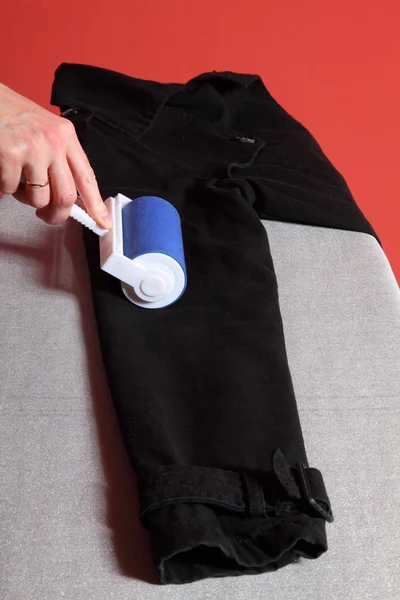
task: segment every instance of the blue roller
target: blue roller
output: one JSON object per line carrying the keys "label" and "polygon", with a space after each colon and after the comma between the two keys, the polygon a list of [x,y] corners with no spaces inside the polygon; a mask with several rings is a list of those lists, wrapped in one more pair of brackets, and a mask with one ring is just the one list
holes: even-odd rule
{"label": "blue roller", "polygon": [[167,255],[176,260],[186,274],[180,217],[178,212],[172,204],[162,198],[153,196],[143,196],[132,201],[122,210],[123,230],[123,254],[131,259],[147,253],[158,253]]}
{"label": "blue roller", "polygon": [[[163,198],[152,196],[143,196],[129,202],[122,210],[123,255],[133,261],[139,257],[169,265],[177,276],[175,289],[169,294],[165,304],[173,302],[180,298],[186,288],[187,281],[180,215],[174,206]],[[178,271],[171,263],[171,259],[177,265]],[[169,257],[169,262],[164,261],[163,257]],[[162,301],[157,304],[153,306],[162,306]]]}

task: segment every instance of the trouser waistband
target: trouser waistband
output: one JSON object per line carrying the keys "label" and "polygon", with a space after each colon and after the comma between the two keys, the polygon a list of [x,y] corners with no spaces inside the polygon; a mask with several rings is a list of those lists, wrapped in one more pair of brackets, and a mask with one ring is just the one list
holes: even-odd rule
{"label": "trouser waistband", "polygon": [[[153,125],[164,105],[173,97],[186,92],[190,95],[196,88],[207,80],[213,81],[220,80],[221,84],[236,87],[239,91],[247,88],[256,81],[263,87],[261,79],[258,75],[241,74],[229,72],[216,72],[204,73],[190,80],[186,84],[176,83],[160,83],[149,80],[143,80],[103,68],[80,64],[62,63],[56,71],[51,100],[52,104],[67,108],[85,108],[93,111],[97,114],[116,119],[138,137],[142,135]],[[204,120],[208,120],[204,105],[199,113],[195,106],[186,105],[189,115],[191,111],[193,117],[201,115]],[[230,127],[224,127],[223,119],[212,120],[213,125],[223,130],[232,131]],[[224,97],[224,103],[231,104],[231,99]]]}

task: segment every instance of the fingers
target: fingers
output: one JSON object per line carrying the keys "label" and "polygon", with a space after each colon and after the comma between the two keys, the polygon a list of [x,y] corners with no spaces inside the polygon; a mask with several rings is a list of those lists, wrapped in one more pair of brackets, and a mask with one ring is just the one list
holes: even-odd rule
{"label": "fingers", "polygon": [[[76,135],[74,127],[70,121],[56,116],[32,104],[25,108],[26,101],[20,98],[17,103],[22,103],[21,110],[8,112],[0,120],[0,192],[12,193],[16,199],[37,209],[38,216],[48,223],[57,224],[69,217],[71,207],[76,200],[78,190],[87,211],[102,228],[112,228],[111,218],[102,200],[93,171]],[[49,185],[33,186],[28,184],[45,184],[49,178]],[[21,174],[25,177],[28,183],[21,183]]]}
{"label": "fingers", "polygon": [[21,175],[21,167],[15,165],[9,164],[0,165],[0,189],[2,193],[9,194],[14,194],[19,186]]}
{"label": "fingers", "polygon": [[46,205],[42,206],[37,206],[38,209],[36,215],[48,224],[59,224],[69,217],[72,205],[76,202],[77,197],[77,193],[75,185],[68,163],[65,157],[61,156],[51,164],[48,171],[51,193],[51,201]]}
{"label": "fingers", "polygon": [[[38,184],[45,184],[49,179],[47,162],[38,161],[36,164],[28,164],[23,167],[23,173],[25,180],[25,184],[18,191],[18,199],[21,198],[23,203],[29,204],[35,208],[39,209],[48,205],[50,201],[50,184],[43,187],[37,187],[29,185],[28,182]],[[20,193],[23,188],[24,194]]]}
{"label": "fingers", "polygon": [[42,162],[41,166],[27,165],[20,172],[20,181],[16,191],[12,195],[20,202],[24,204],[30,205],[36,208],[41,208],[50,202],[50,189],[48,185],[43,187],[35,187],[29,186],[26,182],[28,181],[34,183],[44,183],[48,180],[47,165]]}
{"label": "fingers", "polygon": [[76,137],[70,144],[67,150],[67,160],[81,198],[88,212],[100,227],[108,229],[112,228],[112,221],[107,209],[104,204],[99,191],[94,173],[84,152]]}

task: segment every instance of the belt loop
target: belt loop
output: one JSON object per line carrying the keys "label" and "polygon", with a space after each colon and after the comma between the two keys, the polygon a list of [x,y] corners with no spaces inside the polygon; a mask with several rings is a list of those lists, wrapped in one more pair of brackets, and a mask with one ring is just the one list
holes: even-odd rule
{"label": "belt loop", "polygon": [[[311,489],[310,482],[308,476],[307,469],[302,462],[297,462],[297,470],[299,474],[300,487],[303,496],[312,508],[328,522],[330,523],[334,521],[334,518],[330,507],[328,504],[328,510],[326,510],[318,500],[314,497]],[[324,484],[321,476],[320,486]]]}
{"label": "belt loop", "polygon": [[248,511],[249,516],[254,517],[260,517],[258,518],[266,517],[266,509],[264,495],[262,487],[260,483],[253,477],[247,472],[242,471],[241,473],[243,478],[244,486],[246,497],[246,504]]}
{"label": "belt loop", "polygon": [[[274,453],[273,458],[273,470],[280,483],[287,493],[289,497],[296,501],[301,501],[312,508],[312,513],[323,518],[328,522],[332,522],[334,519],[326,491],[321,473],[316,469],[306,467],[306,465],[299,461],[296,466],[296,469],[292,469],[286,459],[281,450],[277,449]],[[298,483],[296,482],[295,473],[297,473]]]}
{"label": "belt loop", "polygon": [[302,497],[298,486],[294,478],[291,468],[281,450],[277,448],[273,455],[272,463],[274,472],[278,480],[289,496],[291,498],[294,500],[298,500]]}

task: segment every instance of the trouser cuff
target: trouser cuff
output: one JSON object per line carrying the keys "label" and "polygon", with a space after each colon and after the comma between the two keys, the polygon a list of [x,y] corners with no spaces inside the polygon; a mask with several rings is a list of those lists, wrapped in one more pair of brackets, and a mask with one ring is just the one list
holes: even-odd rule
{"label": "trouser cuff", "polygon": [[162,584],[186,583],[210,577],[233,576],[243,574],[254,574],[278,569],[302,557],[315,559],[327,550],[325,522],[334,520],[321,473],[300,463],[292,469],[279,449],[274,452],[271,472],[262,474],[207,467],[179,465],[157,467],[139,482],[142,524],[151,532],[152,551]]}

